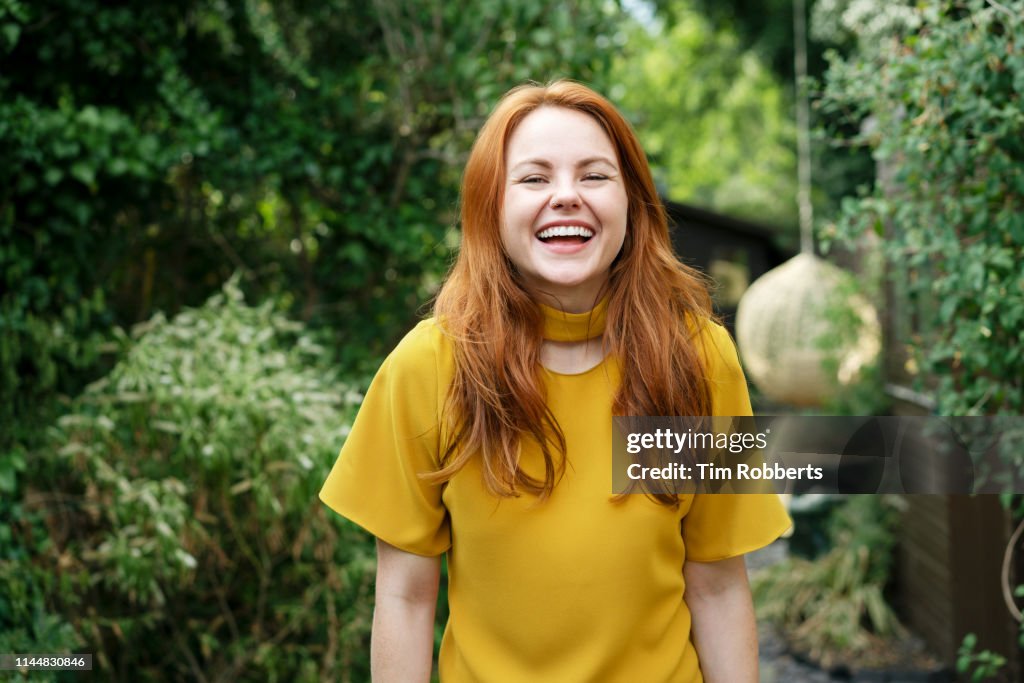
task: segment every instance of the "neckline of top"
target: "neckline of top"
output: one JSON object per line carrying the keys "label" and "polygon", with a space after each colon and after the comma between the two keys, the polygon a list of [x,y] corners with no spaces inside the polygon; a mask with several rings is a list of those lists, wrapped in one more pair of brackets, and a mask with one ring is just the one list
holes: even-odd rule
{"label": "neckline of top", "polygon": [[568,313],[542,304],[538,304],[543,314],[543,338],[550,341],[567,342],[577,342],[599,337],[603,334],[607,317],[608,297],[604,297],[591,311],[580,313]]}

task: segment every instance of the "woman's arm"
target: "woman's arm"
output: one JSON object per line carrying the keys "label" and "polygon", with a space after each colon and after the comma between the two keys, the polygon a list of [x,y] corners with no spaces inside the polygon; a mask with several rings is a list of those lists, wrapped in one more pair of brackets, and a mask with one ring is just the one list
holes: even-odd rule
{"label": "woman's arm", "polygon": [[705,683],[758,683],[758,650],[757,633],[752,600],[743,555],[715,562],[708,563],[687,561],[684,565],[685,599],[692,616],[692,635]]}
{"label": "woman's arm", "polygon": [[406,683],[429,682],[431,674],[433,647],[433,625],[440,573],[440,557],[426,557],[408,553],[377,539],[377,566],[374,616],[371,641],[371,678],[377,683]]}

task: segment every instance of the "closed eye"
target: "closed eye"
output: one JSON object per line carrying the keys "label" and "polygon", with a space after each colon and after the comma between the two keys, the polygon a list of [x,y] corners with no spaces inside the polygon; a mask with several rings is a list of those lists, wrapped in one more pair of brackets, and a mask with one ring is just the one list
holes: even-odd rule
{"label": "closed eye", "polygon": [[583,180],[607,180],[610,178],[605,175],[597,173],[591,173],[584,176]]}

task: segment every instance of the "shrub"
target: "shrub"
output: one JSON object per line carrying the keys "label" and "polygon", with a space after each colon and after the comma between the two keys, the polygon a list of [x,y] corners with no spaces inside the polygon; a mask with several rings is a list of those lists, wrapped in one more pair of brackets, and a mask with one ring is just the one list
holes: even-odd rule
{"label": "shrub", "polygon": [[871,115],[873,121],[851,143],[868,145],[882,166],[884,179],[858,199],[847,198],[842,215],[823,232],[822,240],[852,243],[871,230],[885,237],[883,246],[895,303],[901,306],[892,335],[912,348],[906,369],[934,394],[939,415],[1018,415],[1024,407],[1024,284],[1019,264],[1024,251],[1024,113],[1019,96],[1024,82],[1024,53],[1018,40],[1024,25],[1024,3],[975,0],[952,2],[935,0],[906,10],[915,29],[878,41],[878,47],[844,60],[832,55],[821,109],[856,125]]}
{"label": "shrub", "polygon": [[136,330],[121,361],[109,375],[89,387],[49,433],[49,448],[38,453],[24,507],[43,516],[50,542],[32,561],[35,571],[54,573],[47,599],[94,656],[94,665],[112,679],[149,680],[190,677],[199,680],[361,680],[368,678],[367,649],[374,564],[372,539],[326,510],[316,495],[337,454],[350,405],[359,399],[326,367],[326,352],[301,325],[285,319],[270,306],[248,307],[233,280],[201,308],[186,310],[169,322],[159,315]]}
{"label": "shrub", "polygon": [[907,634],[883,596],[892,564],[896,515],[895,499],[870,496],[852,496],[836,512],[829,532],[833,548],[812,562],[795,556],[765,569],[752,580],[752,587],[759,617],[780,624],[792,648],[827,667],[855,663],[868,668],[891,665],[889,644]]}

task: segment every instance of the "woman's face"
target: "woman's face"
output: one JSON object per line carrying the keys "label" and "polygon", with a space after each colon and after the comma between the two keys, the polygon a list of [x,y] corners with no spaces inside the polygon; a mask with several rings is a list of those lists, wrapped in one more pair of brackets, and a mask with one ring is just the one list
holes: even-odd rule
{"label": "woman's face", "polygon": [[626,233],[628,201],[614,146],[598,122],[587,114],[569,109],[549,106],[539,108],[525,117],[511,135],[506,148],[506,180],[501,230],[502,243],[532,293],[568,312],[582,312],[590,309],[608,276],[610,265],[621,249]]}

